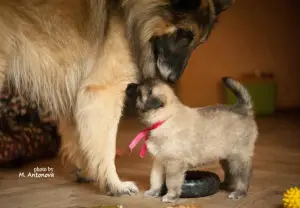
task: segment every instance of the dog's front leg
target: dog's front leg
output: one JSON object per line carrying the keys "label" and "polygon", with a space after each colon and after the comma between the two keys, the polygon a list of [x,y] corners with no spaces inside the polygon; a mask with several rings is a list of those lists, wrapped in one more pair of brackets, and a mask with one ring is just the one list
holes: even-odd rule
{"label": "dog's front leg", "polygon": [[88,173],[85,169],[85,166],[84,155],[81,154],[78,142],[79,142],[79,136],[77,132],[76,127],[73,121],[71,120],[63,119],[59,119],[59,129],[58,129],[61,136],[61,140],[60,155],[62,157],[62,161],[65,166],[67,161],[71,163],[71,164],[75,166],[75,174],[77,182],[91,182],[92,180],[93,179],[88,177]]}
{"label": "dog's front leg", "polygon": [[180,162],[174,162],[169,162],[167,166],[166,167],[166,185],[168,190],[167,194],[163,196],[162,201],[162,202],[169,203],[175,202],[180,197],[182,189],[182,186],[184,182],[185,172],[186,170]]}
{"label": "dog's front leg", "polygon": [[150,189],[144,193],[144,196],[149,197],[158,197],[160,194],[163,183],[164,182],[165,170],[163,165],[160,161],[156,159],[153,164],[152,171],[151,169],[150,184]]}
{"label": "dog's front leg", "polygon": [[73,124],[65,119],[59,119],[58,132],[60,133],[61,139],[60,150],[59,155],[60,155],[62,159],[63,165],[66,165],[66,162],[70,163],[76,167],[80,167],[81,163],[81,159],[79,154],[80,150],[78,146],[78,135],[76,134],[76,130],[75,125],[71,125]]}
{"label": "dog's front leg", "polygon": [[123,103],[126,85],[120,85],[119,87],[117,82],[116,84],[110,87],[103,87],[93,88],[87,85],[81,89],[78,95],[75,115],[79,136],[79,146],[86,157],[89,174],[99,185],[100,189],[108,188],[111,194],[115,196],[128,195],[132,195],[138,192],[137,186],[132,182],[121,182],[116,171],[115,163],[116,143],[117,130],[121,115],[124,102]]}

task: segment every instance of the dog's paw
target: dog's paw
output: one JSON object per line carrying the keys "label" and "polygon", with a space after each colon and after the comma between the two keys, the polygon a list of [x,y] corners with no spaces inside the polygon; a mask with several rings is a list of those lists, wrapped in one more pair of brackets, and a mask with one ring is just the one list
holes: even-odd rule
{"label": "dog's paw", "polygon": [[162,202],[167,203],[173,203],[177,201],[178,199],[178,197],[174,196],[172,196],[167,194],[162,197]]}
{"label": "dog's paw", "polygon": [[88,177],[84,175],[83,171],[80,169],[76,169],[75,174],[75,179],[77,183],[90,183],[94,181],[93,179],[89,178]]}
{"label": "dog's paw", "polygon": [[230,193],[228,197],[230,199],[235,200],[239,200],[246,197],[247,195],[246,191],[235,191],[231,193]]}
{"label": "dog's paw", "polygon": [[157,189],[150,190],[152,189],[145,191],[144,196],[147,197],[159,197],[160,193],[160,191],[161,190]]}
{"label": "dog's paw", "polygon": [[134,182],[126,181],[128,182],[121,182],[121,185],[118,187],[111,187],[110,192],[107,194],[110,196],[131,196],[137,194],[139,190],[138,189],[138,188]]}
{"label": "dog's paw", "polygon": [[76,182],[79,183],[91,183],[95,180],[89,178],[81,177],[77,177]]}

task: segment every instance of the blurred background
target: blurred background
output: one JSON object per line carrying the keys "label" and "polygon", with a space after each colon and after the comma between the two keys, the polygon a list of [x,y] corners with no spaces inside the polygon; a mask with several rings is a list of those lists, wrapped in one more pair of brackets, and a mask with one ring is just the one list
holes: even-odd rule
{"label": "blurred background", "polygon": [[[201,46],[197,48],[189,62],[188,66],[181,79],[176,86],[179,96],[184,103],[191,106],[203,106],[217,103],[232,102],[232,98],[227,97],[221,84],[221,78],[224,76],[230,76],[237,79],[244,79],[245,83],[254,97],[253,99],[259,114],[270,114],[275,110],[287,110],[300,108],[300,39],[300,5],[299,1],[295,0],[284,1],[278,0],[269,1],[265,0],[256,1],[248,0],[241,0],[234,3],[230,9],[222,14],[219,21],[207,42]],[[256,73],[257,77],[248,78]]]}
{"label": "blurred background", "polygon": [[[175,89],[182,102],[191,107],[198,107],[223,103],[231,104],[236,101],[234,96],[222,86],[221,78],[225,76],[229,76],[242,82],[248,89],[253,99],[260,134],[256,145],[253,166],[254,172],[248,199],[235,202],[227,200],[227,193],[221,192],[214,196],[204,200],[196,200],[203,207],[213,207],[217,208],[234,207],[249,207],[253,208],[270,207],[281,207],[283,193],[290,187],[299,186],[300,182],[300,115],[300,0],[237,0],[227,11],[222,13],[219,21],[208,40],[194,51],[186,69],[180,81],[176,84]],[[17,207],[28,208],[35,207],[41,208],[66,207],[88,207],[101,204],[112,205],[118,203],[135,207],[163,207],[159,200],[149,200],[147,205],[143,197],[117,198],[102,197],[95,190],[86,186],[79,186],[76,182],[78,178],[73,170],[62,167],[60,160],[57,156],[60,145],[60,138],[48,112],[38,113],[36,106],[27,106],[25,98],[3,91],[0,95],[0,149],[0,207],[6,208]],[[143,159],[139,158],[139,147],[131,155],[127,155],[128,145],[132,140],[144,127],[136,120],[129,117],[121,122],[118,134],[117,147],[119,154],[116,160],[117,170],[123,180],[133,180],[137,182],[140,190],[146,190],[149,185],[149,177],[152,161],[149,154]],[[36,167],[54,169],[55,177],[47,179],[43,178],[20,178],[19,173],[31,173]],[[217,173],[223,180],[223,172],[217,162],[202,169]],[[130,115],[135,113],[135,109],[128,109]],[[284,111],[288,113],[276,113]]]}

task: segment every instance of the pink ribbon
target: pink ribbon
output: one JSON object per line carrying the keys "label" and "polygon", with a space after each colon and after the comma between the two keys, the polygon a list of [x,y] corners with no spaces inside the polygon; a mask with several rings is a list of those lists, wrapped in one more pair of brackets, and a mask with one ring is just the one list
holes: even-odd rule
{"label": "pink ribbon", "polygon": [[161,121],[157,122],[150,127],[145,129],[136,136],[130,144],[129,147],[131,152],[140,141],[142,139],[145,137],[145,141],[141,149],[140,153],[140,157],[143,158],[147,150],[147,147],[146,142],[149,138],[149,135],[150,131],[155,129],[162,125],[164,122],[165,121]]}

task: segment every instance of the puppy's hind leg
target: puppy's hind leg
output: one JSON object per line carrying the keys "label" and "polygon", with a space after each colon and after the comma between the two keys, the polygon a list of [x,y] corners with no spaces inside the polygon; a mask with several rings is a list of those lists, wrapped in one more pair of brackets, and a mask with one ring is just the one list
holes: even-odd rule
{"label": "puppy's hind leg", "polygon": [[108,188],[111,194],[115,196],[128,195],[132,195],[138,192],[137,186],[132,182],[121,182],[117,173],[115,164],[116,142],[117,132],[124,102],[125,91],[127,84],[113,84],[109,87],[100,87],[94,90],[87,85],[82,88],[78,94],[76,112],[76,118],[79,135],[79,143],[81,150],[86,157],[89,175],[98,183],[100,189]]}
{"label": "puppy's hind leg", "polygon": [[234,185],[233,182],[233,177],[230,171],[229,163],[228,160],[224,159],[225,160],[220,160],[220,165],[221,165],[224,172],[224,180],[221,184],[221,189],[228,190],[228,191],[232,191],[236,188],[232,186]]}
{"label": "puppy's hind leg", "polygon": [[249,188],[250,182],[252,175],[252,159],[250,158],[245,158],[238,155],[233,155],[235,156],[231,156],[229,160],[228,159],[230,172],[232,176],[232,184],[231,184],[234,189],[230,194],[228,198],[236,200],[241,199],[247,196],[247,193]]}
{"label": "puppy's hind leg", "polygon": [[184,182],[185,174],[186,169],[184,167],[180,162],[176,161],[172,162],[169,162],[166,167],[166,183],[168,191],[166,195],[163,196],[162,201],[163,202],[168,203],[172,203],[176,201],[180,197],[182,189],[182,186]]}
{"label": "puppy's hind leg", "polygon": [[151,171],[150,184],[151,184],[150,189],[144,193],[144,196],[149,197],[158,197],[160,194],[161,190],[165,177],[165,169],[163,165],[160,160],[155,160]]}

